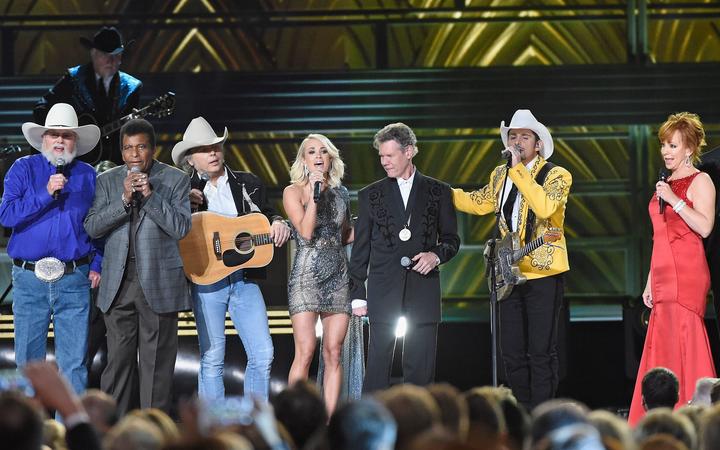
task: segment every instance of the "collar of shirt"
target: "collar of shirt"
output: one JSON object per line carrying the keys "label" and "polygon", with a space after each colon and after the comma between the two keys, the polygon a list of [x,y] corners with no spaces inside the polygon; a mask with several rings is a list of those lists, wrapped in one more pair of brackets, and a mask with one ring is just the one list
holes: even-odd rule
{"label": "collar of shirt", "polygon": [[409,186],[411,187],[413,183],[416,171],[414,168],[412,173],[408,179],[396,178],[399,187]]}
{"label": "collar of shirt", "polygon": [[238,211],[230,188],[227,170],[218,178],[215,185],[211,182],[207,183],[203,191],[208,203],[208,210],[217,213],[230,216],[237,216]]}

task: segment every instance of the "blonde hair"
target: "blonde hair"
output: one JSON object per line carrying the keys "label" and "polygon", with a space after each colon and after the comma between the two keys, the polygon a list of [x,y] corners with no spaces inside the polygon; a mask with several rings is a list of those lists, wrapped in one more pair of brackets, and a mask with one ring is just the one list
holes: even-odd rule
{"label": "blonde hair", "polygon": [[299,147],[294,161],[290,169],[290,183],[301,185],[307,183],[309,174],[305,168],[304,159],[305,148],[310,139],[314,139],[320,141],[327,150],[330,157],[330,164],[327,182],[330,187],[336,187],[340,186],[344,173],[344,169],[345,165],[340,156],[339,151],[327,137],[321,134],[309,134],[302,142]]}
{"label": "blonde hair", "polygon": [[693,163],[700,162],[701,147],[707,145],[705,139],[705,131],[698,115],[687,112],[679,112],[681,113],[671,114],[665,122],[661,126],[658,132],[658,136],[660,143],[670,140],[675,131],[679,131],[684,144],[693,150],[692,159]]}

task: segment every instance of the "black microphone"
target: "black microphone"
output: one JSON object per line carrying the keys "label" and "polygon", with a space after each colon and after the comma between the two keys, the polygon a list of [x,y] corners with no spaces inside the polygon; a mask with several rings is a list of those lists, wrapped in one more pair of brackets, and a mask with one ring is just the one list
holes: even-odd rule
{"label": "black microphone", "polygon": [[202,192],[206,185],[209,180],[209,176],[207,172],[203,172],[197,171],[198,176],[197,180],[194,176],[191,180],[191,188],[196,189]]}
{"label": "black microphone", "polygon": [[[670,174],[668,170],[664,167],[660,169],[659,173],[659,177],[660,181],[667,182],[667,180]],[[658,197],[659,199],[659,212],[660,214],[664,214],[665,207],[666,203],[664,199]]]}
{"label": "black microphone", "polygon": [[[63,174],[64,171],[65,161],[63,158],[57,158],[56,163],[56,174]],[[61,189],[59,189],[54,191],[53,195],[53,199],[57,200],[60,194]]]}
{"label": "black microphone", "polygon": [[408,270],[412,269],[412,268],[417,262],[406,256],[403,256],[400,261],[401,266]]}
{"label": "black microphone", "polygon": [[[131,203],[133,208],[139,208],[142,198],[142,194],[138,191],[133,191],[132,196]],[[141,170],[136,166],[134,166],[130,168],[130,172],[133,173],[141,173]]]}
{"label": "black microphone", "polygon": [[316,181],[314,187],[314,191],[313,198],[315,203],[319,202],[321,190],[321,183],[320,181]]}

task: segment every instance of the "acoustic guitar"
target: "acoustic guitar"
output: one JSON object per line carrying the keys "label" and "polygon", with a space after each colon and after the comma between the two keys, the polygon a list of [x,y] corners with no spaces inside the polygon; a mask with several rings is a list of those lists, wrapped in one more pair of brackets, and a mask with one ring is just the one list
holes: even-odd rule
{"label": "acoustic guitar", "polygon": [[117,131],[127,122],[132,119],[151,117],[160,118],[168,116],[174,113],[175,105],[176,101],[174,92],[168,92],[154,99],[144,107],[108,123],[102,126],[98,125],[94,116],[88,113],[81,114],[78,119],[79,123],[83,125],[91,124],[99,126],[101,132],[101,138],[96,147],[88,153],[95,156],[94,162],[89,161],[87,157],[83,159],[92,165],[94,165],[102,160],[111,159],[106,153],[105,146],[112,146],[109,141],[110,135]]}
{"label": "acoustic guitar", "polygon": [[[534,240],[522,247],[519,244],[520,240],[518,232],[507,233],[502,239],[496,239],[495,250],[495,286],[497,294],[497,302],[506,299],[510,294],[514,286],[525,283],[527,280],[526,276],[521,273],[517,263],[525,256],[544,245],[554,242],[560,239],[562,235],[562,230],[555,228],[548,228],[543,235]],[[492,291],[492,280],[488,276],[488,285]]]}
{"label": "acoustic guitar", "polygon": [[274,254],[274,246],[270,236],[270,222],[264,214],[252,213],[237,217],[230,217],[204,211],[192,214],[192,228],[188,235],[179,242],[181,257],[183,261],[185,274],[192,282],[201,285],[208,285],[216,282],[241,269],[263,267],[270,263]]}

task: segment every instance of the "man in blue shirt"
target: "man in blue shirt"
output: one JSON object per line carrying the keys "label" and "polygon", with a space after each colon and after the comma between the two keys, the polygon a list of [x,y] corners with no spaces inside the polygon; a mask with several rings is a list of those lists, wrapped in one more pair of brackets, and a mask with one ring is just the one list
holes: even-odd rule
{"label": "man in blue shirt", "polygon": [[87,368],[84,363],[87,341],[90,299],[90,288],[98,285],[100,278],[98,261],[93,261],[94,253],[93,245],[83,226],[83,221],[92,204],[95,191],[95,171],[89,164],[73,159],[92,150],[100,138],[100,129],[94,125],[79,126],[75,110],[69,104],[59,103],[50,108],[44,126],[31,122],[23,123],[22,131],[29,144],[42,153],[18,159],[10,168],[5,178],[3,196],[0,205],[0,224],[13,230],[6,250],[12,259],[13,303],[16,364],[20,367],[33,360],[43,360],[46,355],[46,341],[50,318],[53,318],[55,348],[55,356],[60,370],[70,381],[75,391],[81,394],[87,385]]}

